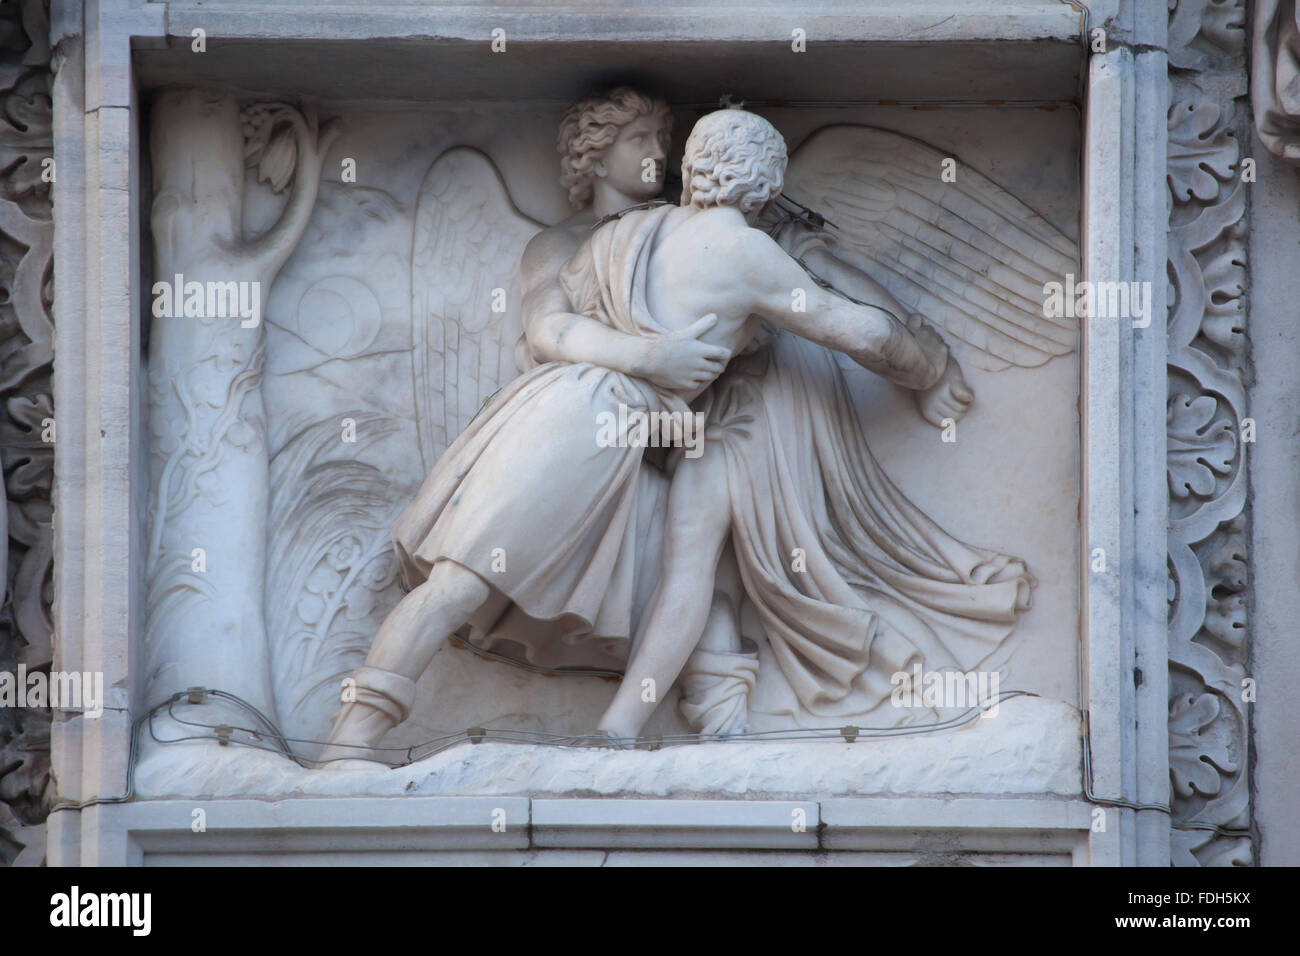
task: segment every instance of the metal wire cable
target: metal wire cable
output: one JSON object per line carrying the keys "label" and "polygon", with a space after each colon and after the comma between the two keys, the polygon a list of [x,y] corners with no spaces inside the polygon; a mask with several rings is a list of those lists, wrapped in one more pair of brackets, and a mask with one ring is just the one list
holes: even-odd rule
{"label": "metal wire cable", "polygon": [[[436,737],[407,747],[376,747],[357,745],[348,748],[372,754],[401,754],[406,758],[397,764],[359,755],[357,759],[368,759],[395,770],[464,742],[493,742],[556,746],[565,749],[595,747],[657,749],[663,745],[714,742],[822,741],[872,739],[935,733],[958,728],[978,718],[993,705],[1020,696],[1038,696],[1025,691],[1004,691],[993,700],[968,708],[955,715],[932,723],[895,727],[861,727],[853,726],[780,729],[729,735],[675,734],[620,738],[601,734],[577,735],[506,728],[473,728]],[[242,706],[270,728],[270,735],[253,728],[191,720],[176,713],[173,705],[187,697],[193,702],[198,688],[173,695],[152,709],[136,725],[148,721],[152,740],[161,744],[213,739],[224,745],[232,744],[285,755],[301,766],[320,763],[294,754],[291,744],[324,744],[328,742],[287,736],[253,706],[228,692],[204,691],[208,695]],[[179,725],[207,729],[213,733],[160,738],[151,718],[162,709]],[[268,736],[279,746],[273,747],[264,742]],[[248,735],[252,740],[243,739],[236,734]]]}
{"label": "metal wire cable", "polygon": [[[153,741],[164,744],[210,740],[287,757],[305,769],[320,762],[298,756],[290,744],[323,744],[327,742],[289,736],[255,706],[230,692],[192,687],[162,700],[133,722],[128,756],[126,792],[120,796],[57,803],[50,811],[81,810],[94,805],[121,804],[134,800],[136,763],[140,730],[147,722]],[[665,745],[680,745],[710,742],[735,743],[753,742],[842,741],[851,744],[860,739],[881,739],[951,731],[974,721],[992,705],[990,701],[933,723],[897,727],[847,726],[767,730],[731,735],[675,734],[622,739],[604,735],[577,735],[506,728],[477,728],[441,735],[408,747],[354,747],[372,754],[395,753],[406,758],[397,763],[360,756],[356,757],[397,770],[462,743],[497,742],[568,749],[603,748],[656,750]],[[209,697],[234,704],[258,719],[265,729],[194,721],[176,714],[175,705],[183,701],[195,705],[204,704]],[[1083,735],[1084,791],[1087,801],[1099,805],[1170,813],[1168,806],[1099,797],[1092,790],[1089,740],[1086,731]],[[179,725],[209,729],[212,733],[160,738],[152,720],[163,709]],[[1193,821],[1171,824],[1172,829],[1208,831],[1230,836],[1249,836],[1249,831]],[[1013,690],[999,693],[996,704],[1021,696],[1040,696],[1026,691]],[[253,739],[242,739],[235,734],[244,734]]]}

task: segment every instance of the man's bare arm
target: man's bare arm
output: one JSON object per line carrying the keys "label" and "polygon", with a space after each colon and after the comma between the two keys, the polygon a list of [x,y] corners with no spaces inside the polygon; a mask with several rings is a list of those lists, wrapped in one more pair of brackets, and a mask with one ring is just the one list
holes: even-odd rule
{"label": "man's bare arm", "polygon": [[876,306],[903,317],[908,310],[882,286],[861,270],[839,258],[827,248],[819,246],[806,251],[801,257],[812,271],[839,290],[866,304]]}
{"label": "man's bare arm", "polygon": [[[751,228],[738,241],[737,263],[744,286],[752,296],[751,310],[776,325],[851,357],[855,362],[893,382],[911,389],[925,389],[935,384],[943,374],[947,360],[947,348],[937,336],[923,344],[897,319],[880,307],[858,305],[817,286],[808,274],[768,236]],[[805,311],[794,312],[795,290],[803,290]]]}

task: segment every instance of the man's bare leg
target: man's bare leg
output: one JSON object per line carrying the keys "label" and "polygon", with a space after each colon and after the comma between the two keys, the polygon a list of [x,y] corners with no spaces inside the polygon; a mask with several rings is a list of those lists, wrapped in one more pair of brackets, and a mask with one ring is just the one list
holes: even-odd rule
{"label": "man's bare leg", "polygon": [[363,665],[354,672],[356,699],[344,703],[336,716],[328,744],[317,758],[319,762],[368,756],[367,747],[374,747],[385,734],[408,716],[414,699],[415,684],[443,642],[481,609],[490,612],[489,603],[504,608],[507,599],[473,572],[454,562],[438,561],[425,582],[406,595],[383,621]]}
{"label": "man's bare leg", "polygon": [[708,736],[727,736],[746,733],[749,728],[749,700],[757,686],[758,658],[756,647],[747,650],[740,623],[740,602],[743,591],[732,535],[728,535],[728,540],[717,568],[712,603],[703,634],[688,658],[677,680],[681,695],[678,707],[693,731]]}
{"label": "man's bare leg", "polygon": [[743,590],[735,554],[728,534],[727,541],[716,568],[712,601],[704,632],[698,644],[699,649],[724,653],[737,653],[742,651],[742,639],[740,631],[740,602]]}
{"label": "man's bare leg", "polygon": [[[640,625],[633,654],[616,695],[597,726],[600,731],[618,737],[636,737],[678,675],[706,628],[713,602],[715,574],[730,529],[731,519],[724,460],[719,452],[682,460],[675,471],[669,493],[661,576],[648,611]],[[643,681],[653,681],[644,688],[652,693],[643,693]]]}

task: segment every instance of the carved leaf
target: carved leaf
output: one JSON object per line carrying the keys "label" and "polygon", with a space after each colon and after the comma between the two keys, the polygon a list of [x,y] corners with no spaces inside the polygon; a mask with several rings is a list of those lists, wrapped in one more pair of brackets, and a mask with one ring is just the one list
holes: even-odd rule
{"label": "carved leaf", "polygon": [[[0,255],[0,451],[6,473],[0,479],[0,593],[0,670],[13,674],[20,663],[31,670],[48,668],[53,658],[51,613],[53,550],[50,495],[55,447],[42,439],[42,420],[52,418],[50,377],[53,354],[52,263],[53,224],[50,219],[50,184],[42,179],[43,161],[52,156],[48,5],[38,1],[0,5]],[[50,771],[50,712],[45,708],[0,708],[0,865],[39,866],[45,857],[44,819],[53,793]]]}
{"label": "carved leaf", "polygon": [[1242,48],[1245,26],[1245,0],[1208,0],[1203,11],[1201,21],[1201,33],[1215,45],[1225,52],[1232,53]]}
{"label": "carved leaf", "polygon": [[1237,143],[1227,128],[1216,128],[1220,115],[1219,106],[1207,100],[1200,101],[1184,100],[1171,105],[1168,116],[1168,180],[1175,199],[1180,202],[1187,202],[1193,197],[1202,202],[1213,200],[1218,194],[1221,182],[1232,179],[1238,155]]}
{"label": "carved leaf", "polygon": [[242,111],[241,118],[245,140],[245,162],[248,167],[256,167],[258,182],[268,182],[274,192],[282,192],[293,177],[297,161],[297,145],[293,130],[293,120],[297,112],[282,104],[253,104]]}
{"label": "carved leaf", "polygon": [[1225,644],[1237,650],[1241,650],[1245,642],[1247,617],[1245,604],[1242,594],[1233,594],[1219,598],[1212,598],[1207,601],[1207,609],[1204,624],[1205,629]]}
{"label": "carved leaf", "polygon": [[1208,830],[1193,829],[1189,830],[1174,830],[1171,834],[1171,863],[1176,866],[1249,866],[1253,864],[1251,841],[1247,838],[1224,836]]}
{"label": "carved leaf", "polygon": [[1179,796],[1188,797],[1195,795],[1212,796],[1218,794],[1222,786],[1223,775],[1237,772],[1237,767],[1225,747],[1201,735],[1202,731],[1209,727],[1219,715],[1220,707],[1217,697],[1209,693],[1198,696],[1183,693],[1171,701],[1169,720],[1171,777],[1175,791]]}
{"label": "carved leaf", "polygon": [[1200,331],[1208,339],[1235,356],[1240,355],[1244,347],[1244,310],[1239,302],[1232,302],[1225,305],[1207,307]]}
{"label": "carved leaf", "polygon": [[1210,57],[1204,48],[1208,44],[1227,54],[1239,53],[1243,47],[1245,0],[1169,0],[1168,7],[1170,14],[1168,27],[1167,42],[1171,66],[1194,70],[1204,69],[1210,64]]}
{"label": "carved leaf", "polygon": [[[1220,493],[1221,478],[1236,465],[1236,424],[1242,414],[1245,312],[1244,186],[1233,182],[1241,152],[1230,131],[1240,107],[1211,102],[1198,78],[1177,72],[1213,69],[1237,82],[1244,80],[1244,63],[1227,58],[1241,55],[1245,33],[1246,0],[1169,0],[1167,43],[1172,106],[1168,116],[1168,178],[1171,221],[1169,255],[1171,277],[1178,292],[1169,319],[1170,366],[1202,384],[1190,397],[1171,390],[1168,412],[1168,473],[1172,504],[1190,495]],[[1178,591],[1204,593],[1205,615],[1171,606],[1170,663],[1193,682],[1170,703],[1169,733],[1171,776],[1178,816],[1227,827],[1249,825],[1249,781],[1237,765],[1246,752],[1246,713],[1234,696],[1212,693],[1207,688],[1233,686],[1244,668],[1246,629],[1244,594],[1247,583],[1243,496],[1228,494],[1197,504],[1197,525],[1170,525],[1170,568],[1177,567]],[[1170,832],[1171,864],[1179,866],[1251,865],[1251,838],[1189,828]],[[1258,135],[1271,150],[1283,155],[1294,132],[1283,110],[1259,106],[1274,86],[1266,80],[1254,91]],[[1294,30],[1294,9],[1284,4],[1279,19]],[[1205,518],[1221,523],[1206,542]],[[1257,48],[1253,56],[1266,59],[1271,50]],[[1198,556],[1199,564],[1188,562],[1189,552]],[[1269,4],[1255,14],[1263,20]]]}
{"label": "carved leaf", "polygon": [[284,128],[274,136],[257,164],[258,181],[269,182],[274,192],[282,192],[288,184],[294,172],[297,152],[296,145],[290,130]]}
{"label": "carved leaf", "polygon": [[5,463],[10,469],[5,481],[9,498],[24,499],[36,493],[48,498],[53,478],[53,460],[52,449],[42,441],[43,421],[53,417],[51,395],[38,393],[19,396],[9,399],[6,405],[9,417],[17,429],[6,425],[0,428],[0,439],[7,445]]}
{"label": "carved leaf", "polygon": [[1246,557],[1244,535],[1234,526],[1240,521],[1235,521],[1224,525],[1231,533],[1220,542],[1207,554],[1204,560],[1205,577],[1207,584],[1211,589],[1221,587],[1233,593],[1239,593],[1246,588],[1248,567]]}
{"label": "carved leaf", "polygon": [[1244,292],[1246,273],[1244,249],[1238,235],[1243,225],[1239,222],[1226,228],[1224,232],[1226,243],[1216,243],[1214,254],[1197,254],[1206,293],[1206,309],[1201,325],[1202,335],[1235,355],[1243,350],[1244,308],[1241,296]]}
{"label": "carved leaf", "polygon": [[1167,461],[1168,480],[1171,496],[1185,499],[1189,494],[1207,498],[1213,493],[1218,475],[1228,475],[1231,471],[1236,454],[1237,440],[1231,421],[1217,417],[1218,404],[1212,396],[1200,395],[1195,398],[1179,393],[1169,400],[1167,411],[1168,450]]}

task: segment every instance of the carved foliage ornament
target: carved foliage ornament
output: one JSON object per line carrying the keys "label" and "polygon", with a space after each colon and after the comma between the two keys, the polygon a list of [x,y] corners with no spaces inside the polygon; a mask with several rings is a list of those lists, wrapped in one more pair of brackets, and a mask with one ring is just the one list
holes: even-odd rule
{"label": "carved foliage ornament", "polygon": [[[52,158],[48,20],[41,2],[0,5],[0,449],[6,505],[0,514],[0,586],[4,587],[0,616],[0,671],[15,673],[20,663],[30,671],[47,669],[51,662],[52,537],[50,500],[53,472],[51,372],[53,352],[52,297],[52,232],[49,173]],[[0,707],[0,864],[40,864],[44,856],[44,819],[50,796],[48,708]]]}
{"label": "carved foliage ornament", "polygon": [[1167,165],[1170,217],[1167,248],[1170,285],[1168,328],[1167,474],[1170,495],[1168,538],[1170,581],[1169,658],[1169,746],[1173,815],[1171,854],[1174,865],[1246,865],[1252,862],[1252,844],[1244,830],[1249,826],[1248,705],[1243,686],[1247,656],[1247,475],[1243,420],[1247,417],[1244,291],[1247,263],[1245,243],[1246,189],[1241,178],[1237,113],[1200,89],[1199,75],[1175,73],[1172,68],[1221,73],[1231,85],[1245,86],[1241,48],[1245,5],[1231,0],[1179,0],[1171,5],[1169,28],[1170,95]]}

